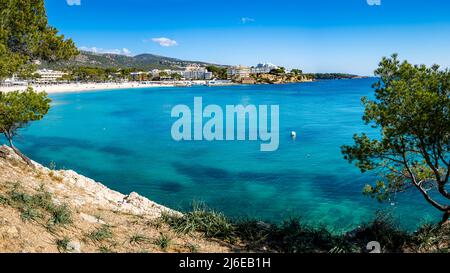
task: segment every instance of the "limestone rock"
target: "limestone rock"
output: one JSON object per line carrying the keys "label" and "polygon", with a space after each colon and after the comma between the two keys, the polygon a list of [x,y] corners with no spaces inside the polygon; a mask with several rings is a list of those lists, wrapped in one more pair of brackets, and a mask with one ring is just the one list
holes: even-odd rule
{"label": "limestone rock", "polygon": [[[53,171],[33,161],[37,170],[45,174],[56,173],[62,184],[59,184],[55,187],[69,195],[72,203],[68,205],[80,206],[91,205],[99,206],[116,211],[148,216],[156,218],[160,217],[163,212],[169,213],[177,215],[182,215],[180,213],[158,204],[134,192],[127,195],[111,190],[102,184],[84,176],[79,174],[72,170],[67,170]],[[21,159],[8,147],[4,145],[0,147],[0,151],[5,154],[7,158],[11,158],[17,160]],[[90,216],[82,218],[87,221],[94,221]],[[84,194],[80,195],[73,190],[74,187]],[[48,191],[53,191],[49,187]]]}
{"label": "limestone rock", "polygon": [[85,221],[92,224],[106,224],[103,220],[99,219],[98,218],[91,215],[86,214],[84,213],[80,213],[80,218]]}
{"label": "limestone rock", "polygon": [[72,241],[68,243],[67,248],[67,252],[70,253],[81,253],[81,244],[79,242],[75,241]]}

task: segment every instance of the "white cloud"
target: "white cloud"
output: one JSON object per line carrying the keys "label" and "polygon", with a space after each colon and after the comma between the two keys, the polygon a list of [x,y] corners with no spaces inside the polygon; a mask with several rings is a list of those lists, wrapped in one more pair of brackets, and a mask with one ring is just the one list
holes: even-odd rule
{"label": "white cloud", "polygon": [[66,0],[66,3],[70,6],[75,6],[73,5],[80,6],[81,4],[81,0]]}
{"label": "white cloud", "polygon": [[167,47],[177,46],[178,45],[177,41],[168,38],[162,37],[158,38],[156,38],[150,39],[154,42],[159,44],[160,46]]}
{"label": "white cloud", "polygon": [[130,56],[132,53],[129,49],[125,48],[121,49],[106,49],[95,47],[86,47],[84,46],[79,48],[80,50],[103,54],[114,54]]}
{"label": "white cloud", "polygon": [[242,18],[241,19],[241,23],[245,24],[248,23],[254,22],[255,20],[254,18],[244,17]]}
{"label": "white cloud", "polygon": [[125,48],[123,48],[122,51],[123,55],[128,55],[126,56],[131,55],[131,51],[129,49]]}

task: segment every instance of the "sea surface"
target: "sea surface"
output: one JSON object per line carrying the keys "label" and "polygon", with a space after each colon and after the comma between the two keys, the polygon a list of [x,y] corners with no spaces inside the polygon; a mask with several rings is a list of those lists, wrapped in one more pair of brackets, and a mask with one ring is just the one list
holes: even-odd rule
{"label": "sea surface", "polygon": [[[373,218],[376,211],[381,210],[393,214],[403,227],[410,229],[423,222],[437,219],[437,213],[415,192],[399,194],[383,205],[363,195],[362,188],[367,183],[373,183],[376,178],[374,174],[361,174],[357,168],[343,159],[340,150],[341,145],[352,143],[352,136],[356,133],[366,132],[375,138],[378,133],[364,124],[361,118],[363,110],[360,100],[363,96],[373,97],[372,83],[377,79],[364,79],[321,81],[309,83],[278,85],[260,85],[215,87],[157,88],[102,91],[78,93],[52,94],[52,107],[49,113],[42,121],[36,122],[21,132],[17,139],[18,146],[33,159],[48,166],[53,161],[58,168],[72,169],[96,180],[115,190],[125,193],[135,191],[163,205],[180,210],[188,210],[193,202],[203,202],[231,217],[250,217],[268,221],[279,222],[289,217],[300,217],[311,224],[325,225],[338,232],[348,230]],[[177,142],[171,138],[171,127],[176,118],[171,118],[171,108],[179,103],[193,107],[194,97],[203,97],[203,105],[216,104],[225,109],[225,105],[280,105],[280,146],[276,152],[260,152],[260,142],[238,141],[209,142],[205,141]],[[297,137],[294,141],[290,135],[291,131],[297,131]]]}

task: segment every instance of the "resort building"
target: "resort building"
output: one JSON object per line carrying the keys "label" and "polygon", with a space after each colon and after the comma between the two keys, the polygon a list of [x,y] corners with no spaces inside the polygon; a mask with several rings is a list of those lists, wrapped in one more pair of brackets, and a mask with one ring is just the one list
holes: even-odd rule
{"label": "resort building", "polygon": [[211,80],[213,76],[212,72],[208,72],[206,68],[197,66],[189,66],[183,71],[182,75],[185,79],[192,80]]}
{"label": "resort building", "polygon": [[234,78],[241,79],[248,78],[253,74],[265,74],[270,73],[273,69],[277,69],[279,67],[275,65],[270,63],[261,63],[256,66],[249,67],[245,66],[236,66],[228,68],[227,73],[229,79]]}
{"label": "resort building", "polygon": [[250,73],[253,74],[265,74],[270,73],[271,70],[276,69],[279,67],[275,65],[270,63],[260,63],[259,65],[258,63],[256,67],[251,67],[250,69]]}
{"label": "resort building", "polygon": [[250,76],[251,72],[249,67],[245,66],[235,66],[227,69],[227,74],[228,78],[247,78]]}
{"label": "resort building", "polygon": [[149,72],[149,73],[152,77],[153,78],[159,77],[160,70],[158,69],[154,69],[150,71]]}
{"label": "resort building", "polygon": [[59,80],[65,75],[68,73],[46,69],[43,69],[41,70],[37,70],[36,73],[38,76],[39,77],[35,79],[34,82],[39,83],[55,83]]}
{"label": "resort building", "polygon": [[213,79],[213,72],[208,72],[206,68],[198,66],[189,66],[182,70],[174,70],[168,69],[162,70],[156,69],[146,72],[134,72],[130,73],[131,79],[134,81],[146,81],[151,80],[157,78],[160,80],[174,80],[174,73],[180,76],[177,80],[209,80]]}
{"label": "resort building", "polygon": [[187,67],[186,66],[185,70],[180,70],[174,71],[168,70],[170,71],[166,71],[169,75],[176,74],[180,75],[183,79],[188,80],[210,80],[214,77],[212,72],[208,72],[206,68],[198,66],[192,65]]}

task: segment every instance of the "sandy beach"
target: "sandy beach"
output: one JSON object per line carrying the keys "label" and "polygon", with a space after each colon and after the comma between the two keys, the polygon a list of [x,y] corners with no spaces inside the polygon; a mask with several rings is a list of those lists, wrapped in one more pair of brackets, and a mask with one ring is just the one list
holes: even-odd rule
{"label": "sandy beach", "polygon": [[[79,92],[100,90],[123,89],[141,88],[164,87],[173,87],[176,85],[172,83],[151,83],[129,82],[124,83],[74,83],[66,84],[44,85],[39,85],[35,84],[31,85],[35,91],[44,91],[48,93],[58,93]],[[0,86],[0,92],[9,92],[18,90],[21,91],[25,90],[29,86],[23,85],[16,85],[14,86]]]}

